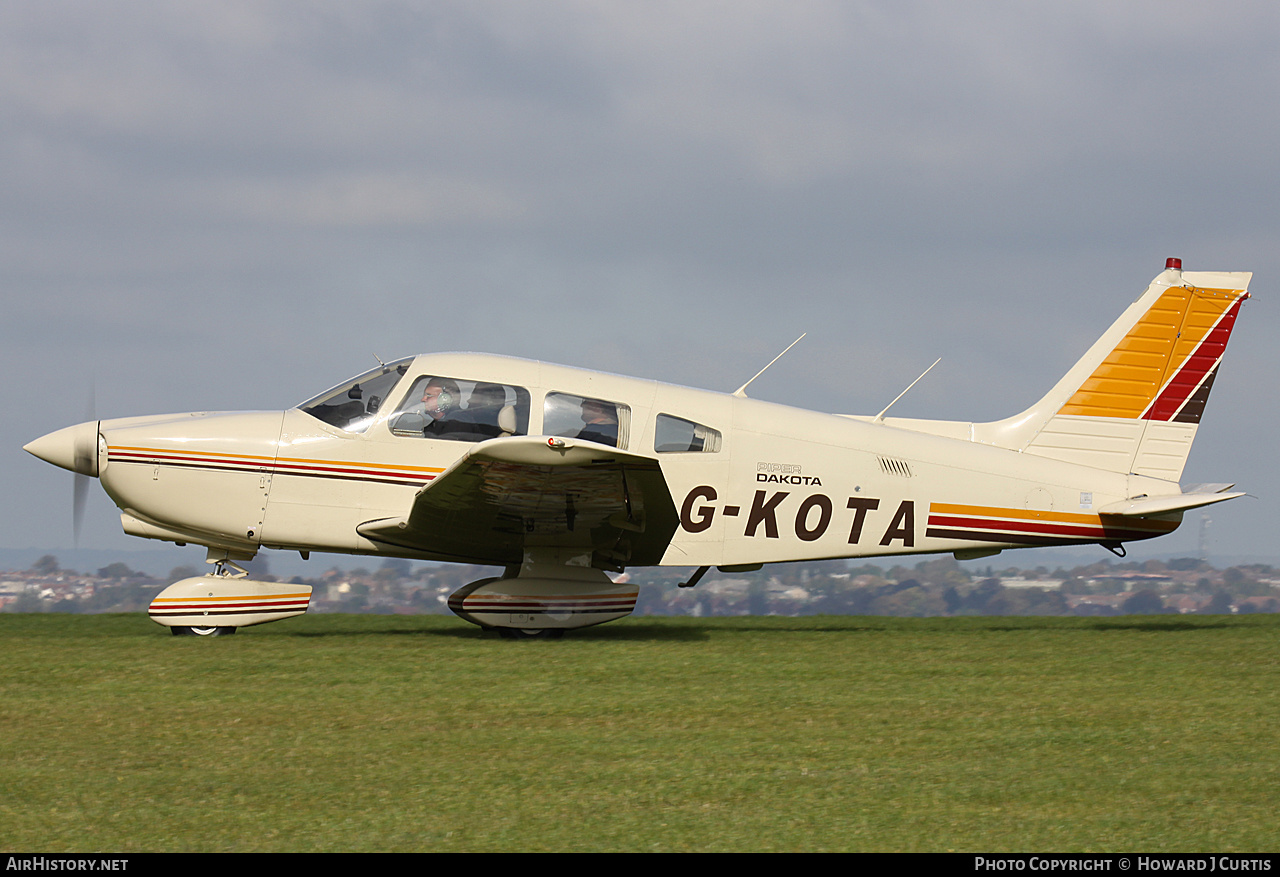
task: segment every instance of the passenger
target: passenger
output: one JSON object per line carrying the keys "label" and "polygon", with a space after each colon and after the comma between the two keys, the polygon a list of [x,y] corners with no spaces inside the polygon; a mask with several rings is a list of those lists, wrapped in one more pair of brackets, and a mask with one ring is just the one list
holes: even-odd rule
{"label": "passenger", "polygon": [[501,436],[503,431],[499,424],[499,415],[506,402],[506,389],[500,385],[489,383],[477,383],[471,393],[467,410],[463,413],[478,441]]}
{"label": "passenger", "polygon": [[577,438],[614,447],[618,447],[618,418],[616,406],[599,400],[584,399],[581,404],[582,419],[584,423],[583,429],[578,433]]}

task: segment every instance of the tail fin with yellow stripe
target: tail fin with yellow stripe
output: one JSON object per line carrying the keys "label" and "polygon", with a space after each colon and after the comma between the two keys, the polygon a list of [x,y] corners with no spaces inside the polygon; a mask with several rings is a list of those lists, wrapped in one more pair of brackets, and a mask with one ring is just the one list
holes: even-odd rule
{"label": "tail fin with yellow stripe", "polygon": [[1180,260],[1169,259],[1166,269],[1045,397],[1020,415],[994,423],[975,425],[976,439],[1031,454],[1116,471],[1177,481],[1181,475],[1224,352],[1252,276],[1245,272],[1182,272]]}

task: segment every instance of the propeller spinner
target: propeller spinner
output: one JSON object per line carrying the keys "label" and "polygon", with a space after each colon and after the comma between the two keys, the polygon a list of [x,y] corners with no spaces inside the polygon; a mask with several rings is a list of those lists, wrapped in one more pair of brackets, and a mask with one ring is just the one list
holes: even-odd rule
{"label": "propeller spinner", "polygon": [[75,476],[73,487],[73,525],[77,544],[82,521],[90,477],[97,477],[99,473],[98,445],[99,439],[99,421],[92,420],[47,434],[25,445],[24,450],[45,461],[73,472]]}

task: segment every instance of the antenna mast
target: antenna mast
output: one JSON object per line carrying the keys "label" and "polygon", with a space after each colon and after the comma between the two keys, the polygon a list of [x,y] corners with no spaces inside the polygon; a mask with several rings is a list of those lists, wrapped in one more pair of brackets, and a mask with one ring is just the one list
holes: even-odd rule
{"label": "antenna mast", "polygon": [[873,423],[881,422],[886,412],[927,374],[935,366],[939,363],[942,357],[939,357],[905,389],[896,397],[873,419]]}
{"label": "antenna mast", "polygon": [[806,336],[807,332],[802,334],[798,338],[789,345],[763,368],[733,393],[733,396],[741,398],[747,398],[745,390],[752,382],[762,374],[787,352]]}

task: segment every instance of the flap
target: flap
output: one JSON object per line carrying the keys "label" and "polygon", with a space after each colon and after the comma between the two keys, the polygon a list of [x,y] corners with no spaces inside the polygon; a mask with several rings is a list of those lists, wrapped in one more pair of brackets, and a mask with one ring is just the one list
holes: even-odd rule
{"label": "flap", "polygon": [[472,446],[468,454],[417,493],[407,516],[369,521],[356,528],[365,538],[464,562],[507,565],[523,562],[526,550],[539,549],[592,554],[592,566],[616,570],[628,565],[654,565],[660,561],[678,525],[678,515],[658,461],[603,445],[569,438],[521,436],[494,439]]}

